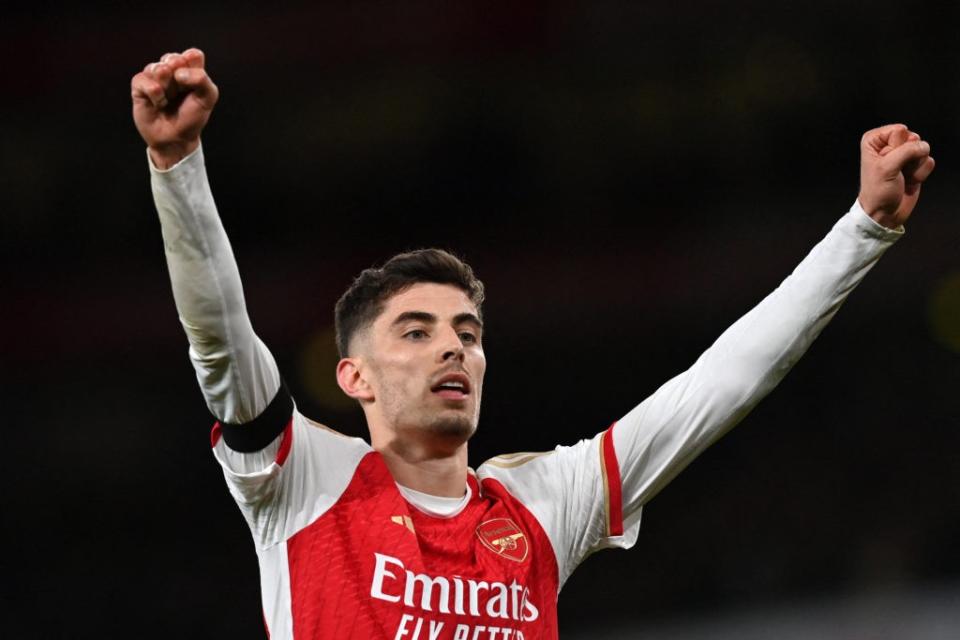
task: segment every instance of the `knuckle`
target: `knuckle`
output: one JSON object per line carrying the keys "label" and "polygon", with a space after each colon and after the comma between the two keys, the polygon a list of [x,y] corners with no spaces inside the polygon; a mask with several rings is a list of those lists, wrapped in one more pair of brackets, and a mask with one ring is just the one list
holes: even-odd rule
{"label": "knuckle", "polygon": [[191,47],[183,52],[184,59],[187,59],[187,63],[196,68],[203,68],[205,59],[205,54],[199,48]]}

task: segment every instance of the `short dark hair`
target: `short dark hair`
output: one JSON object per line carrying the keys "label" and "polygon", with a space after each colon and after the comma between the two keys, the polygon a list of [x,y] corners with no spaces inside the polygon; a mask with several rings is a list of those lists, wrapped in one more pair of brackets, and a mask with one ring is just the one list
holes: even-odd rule
{"label": "short dark hair", "polygon": [[337,302],[335,308],[335,322],[336,342],[341,357],[348,357],[350,342],[355,334],[373,322],[382,312],[386,302],[390,297],[418,283],[432,283],[452,285],[464,291],[477,309],[478,316],[482,318],[481,307],[484,297],[484,284],[474,276],[472,268],[456,256],[444,250],[433,248],[427,248],[399,254],[391,258],[380,267],[368,268],[361,272]]}

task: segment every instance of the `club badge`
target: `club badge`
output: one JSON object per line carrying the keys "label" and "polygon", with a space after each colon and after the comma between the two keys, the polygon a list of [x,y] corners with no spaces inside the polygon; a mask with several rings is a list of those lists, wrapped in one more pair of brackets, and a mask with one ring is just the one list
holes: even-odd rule
{"label": "club badge", "polygon": [[527,538],[518,525],[508,518],[497,518],[481,523],[476,530],[477,535],[484,546],[498,555],[516,562],[522,562],[526,559],[529,549]]}

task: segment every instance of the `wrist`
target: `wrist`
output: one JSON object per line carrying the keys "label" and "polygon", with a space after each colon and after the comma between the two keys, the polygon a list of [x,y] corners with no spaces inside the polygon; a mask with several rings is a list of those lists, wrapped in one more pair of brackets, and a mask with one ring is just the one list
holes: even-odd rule
{"label": "wrist", "polygon": [[902,223],[897,217],[896,212],[892,213],[888,213],[883,209],[875,206],[871,206],[870,203],[866,202],[862,194],[857,197],[860,206],[869,217],[879,224],[889,229],[895,230],[900,228]]}
{"label": "wrist", "polygon": [[901,224],[895,216],[886,214],[881,212],[873,212],[868,214],[874,221],[888,229],[895,230],[900,228]]}
{"label": "wrist", "polygon": [[200,143],[199,139],[195,139],[189,141],[165,144],[163,145],[150,145],[148,148],[150,158],[156,169],[163,171],[170,169],[198,148]]}

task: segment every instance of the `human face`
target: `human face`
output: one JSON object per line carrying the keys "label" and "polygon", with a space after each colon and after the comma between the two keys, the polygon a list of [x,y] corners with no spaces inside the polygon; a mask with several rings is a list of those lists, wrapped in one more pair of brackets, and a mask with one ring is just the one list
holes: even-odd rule
{"label": "human face", "polygon": [[475,306],[463,291],[451,285],[428,283],[418,283],[390,298],[364,338],[363,357],[367,364],[365,377],[373,392],[373,402],[368,405],[368,418],[384,425],[398,437],[465,442],[476,430],[479,414],[485,363],[482,341],[482,326]]}

